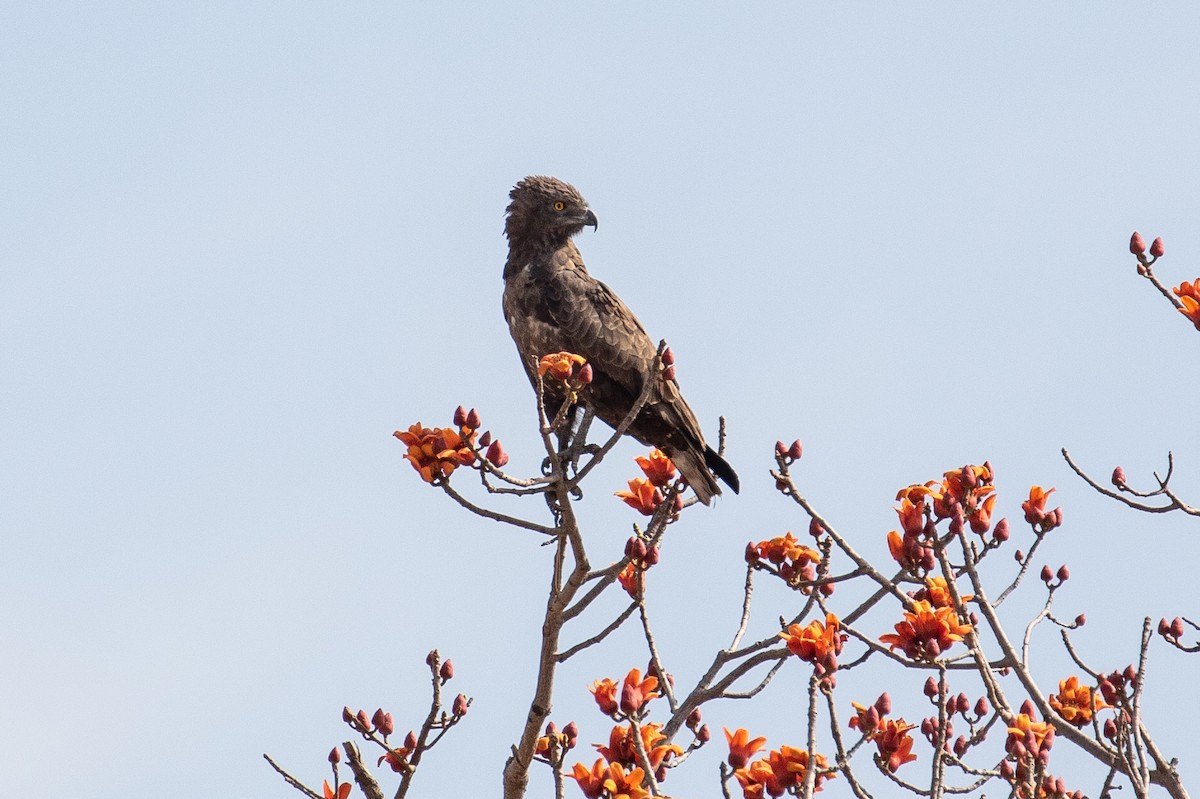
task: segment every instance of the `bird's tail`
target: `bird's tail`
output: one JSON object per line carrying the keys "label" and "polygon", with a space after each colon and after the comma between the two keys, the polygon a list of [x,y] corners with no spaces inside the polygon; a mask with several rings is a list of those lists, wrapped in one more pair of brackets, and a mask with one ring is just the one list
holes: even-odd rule
{"label": "bird's tail", "polygon": [[739,491],[739,482],[736,474],[724,459],[710,447],[705,447],[703,454],[694,449],[682,450],[668,453],[674,463],[702,503],[709,506],[713,497],[722,493],[716,481],[713,472],[728,484],[735,494]]}
{"label": "bird's tail", "polygon": [[704,458],[706,466],[730,487],[736,495],[740,490],[740,482],[737,475],[727,461],[710,446],[705,446]]}

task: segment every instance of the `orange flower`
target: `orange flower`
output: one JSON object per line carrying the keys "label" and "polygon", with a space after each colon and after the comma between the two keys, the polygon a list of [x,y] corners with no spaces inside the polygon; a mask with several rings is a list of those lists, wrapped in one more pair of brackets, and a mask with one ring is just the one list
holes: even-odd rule
{"label": "orange flower", "polygon": [[542,357],[539,364],[538,371],[538,376],[545,376],[548,372],[552,377],[561,381],[565,381],[571,377],[574,370],[575,365],[581,366],[586,363],[586,359],[579,355],[567,352],[559,352]]}
{"label": "orange flower", "polygon": [[618,710],[617,695],[617,685],[611,678],[604,678],[593,683],[588,689],[593,695],[602,713],[611,716]]}
{"label": "orange flower", "polygon": [[351,783],[341,783],[337,788],[336,793],[327,780],[323,780],[323,787],[324,799],[347,799],[352,789]]}
{"label": "orange flower", "polygon": [[888,770],[893,773],[902,765],[916,760],[918,756],[911,754],[913,740],[909,732],[915,725],[907,724],[903,718],[897,720],[884,720],[871,736],[877,745],[880,757],[886,761]]}
{"label": "orange flower", "polygon": [[840,623],[837,616],[829,613],[824,624],[819,620],[814,620],[807,625],[793,624],[784,632],[779,633],[779,637],[784,639],[789,650],[799,658],[815,665],[821,665],[831,672],[836,668],[836,654],[840,653],[845,639],[840,632]]}
{"label": "orange flower", "polygon": [[608,775],[607,764],[603,758],[598,758],[590,770],[582,763],[576,763],[573,768],[573,772],[570,776],[577,781],[581,790],[588,799],[599,799],[603,795],[605,779]]}
{"label": "orange flower", "polygon": [[1058,694],[1049,696],[1049,704],[1068,723],[1081,728],[1091,723],[1094,711],[1110,707],[1102,698],[1095,696],[1093,690],[1087,686],[1080,686],[1077,676],[1072,676],[1059,683],[1060,689]]}
{"label": "orange flower", "polygon": [[[805,781],[809,764],[809,754],[807,750],[784,745],[778,752],[770,752],[769,761],[777,774],[781,768],[789,774],[794,775],[795,785],[803,785]],[[821,783],[826,779],[835,777],[836,773],[827,772],[828,765],[827,760],[824,756],[818,753],[814,753],[815,767],[820,770],[816,776],[815,783],[815,791],[823,790]]]}
{"label": "orange flower", "polygon": [[545,735],[538,738],[535,747],[535,755],[539,755],[544,757],[548,757],[551,749],[551,738],[555,739],[557,748],[560,753],[564,751],[569,737],[563,733],[555,733],[553,736],[549,735]]}
{"label": "orange flower", "polygon": [[615,496],[619,497],[629,506],[647,516],[651,516],[664,499],[661,491],[657,488],[648,479],[638,478],[628,482],[629,490],[615,492]]}
{"label": "orange flower", "polygon": [[1025,513],[1025,520],[1031,524],[1039,524],[1046,515],[1045,506],[1048,496],[1057,489],[1053,488],[1046,490],[1034,484],[1030,490],[1029,499],[1021,504],[1022,509]]}
{"label": "orange flower", "polygon": [[[639,726],[639,730],[643,746],[653,769],[657,770],[663,762],[673,757],[683,756],[682,748],[669,742],[662,730],[662,725],[652,723]],[[632,767],[638,765],[638,757],[629,725],[617,725],[612,728],[608,746],[596,745],[597,751],[607,760],[612,763],[619,763]]]}
{"label": "orange flower", "polygon": [[642,574],[644,573],[644,569],[640,568],[631,560],[619,574],[617,578],[621,586],[631,598],[637,599]]}
{"label": "orange flower", "polygon": [[765,745],[767,739],[761,736],[750,741],[748,730],[739,727],[733,734],[727,728],[723,728],[729,747],[728,763],[735,769],[743,768],[754,754]]}
{"label": "orange flower", "polygon": [[657,677],[647,676],[644,680],[639,669],[633,669],[628,672],[623,682],[620,700],[620,710],[628,715],[633,716],[639,713],[645,704],[659,695],[656,690],[659,681]]}
{"label": "orange flower", "polygon": [[394,436],[409,447],[405,456],[426,482],[433,483],[439,479],[448,477],[460,465],[469,465],[475,462],[475,455],[472,448],[475,442],[475,431],[465,426],[458,431],[451,428],[425,428],[418,422],[405,431],[395,431]]}
{"label": "orange flower", "polygon": [[941,499],[941,494],[938,488],[939,484],[933,480],[923,485],[912,485],[900,490],[896,496],[897,501],[906,499],[913,504],[923,504],[925,497],[930,497],[936,500]]}
{"label": "orange flower", "polygon": [[1008,735],[1006,739],[1005,749],[1010,754],[1020,758],[1026,755],[1036,757],[1041,750],[1048,749],[1052,744],[1054,736],[1053,726],[1047,722],[1036,722],[1026,713],[1022,713],[1014,719],[1013,726],[1007,728]]}
{"label": "orange flower", "polygon": [[676,477],[676,468],[670,459],[659,449],[653,448],[648,457],[642,456],[635,457],[635,461],[643,471],[647,478],[653,485],[661,488],[670,485]]}
{"label": "orange flower", "polygon": [[397,749],[390,749],[378,759],[377,765],[381,765],[386,761],[392,770],[397,773],[404,773],[410,768],[406,757],[410,754],[410,750],[406,747],[402,747]]}
{"label": "orange flower", "polygon": [[[1200,301],[1193,295],[1181,295],[1180,300],[1182,307],[1177,309],[1183,314],[1193,323],[1197,330],[1200,330]],[[1197,282],[1200,283],[1200,278]]]}
{"label": "orange flower", "polygon": [[895,634],[886,634],[880,637],[881,642],[890,644],[891,650],[901,647],[909,658],[917,660],[932,660],[945,651],[956,641],[961,641],[966,634],[972,631],[971,625],[960,623],[954,609],[947,607],[933,608],[930,602],[925,600],[913,600],[913,610],[904,612],[904,621],[895,625]]}
{"label": "orange flower", "polygon": [[878,710],[873,707],[864,706],[856,702],[851,702],[852,706],[855,710],[855,716],[849,720],[849,727],[852,729],[858,729],[865,736],[869,738],[878,725],[880,718]]}
{"label": "orange flower", "polygon": [[991,516],[993,512],[997,497],[993,487],[987,486],[987,494],[982,503],[977,504],[974,510],[969,516],[969,523],[973,532],[981,535],[989,529]]}
{"label": "orange flower", "polygon": [[887,536],[888,548],[891,555],[902,568],[914,573],[924,569],[933,568],[933,550],[922,543],[922,533],[911,535],[906,532],[903,536],[897,531],[890,531]]}
{"label": "orange flower", "polygon": [[[927,601],[935,608],[953,608],[953,600],[946,580],[942,575],[925,579],[925,586],[913,595],[914,599]],[[973,595],[963,595],[961,598],[964,603],[972,599]]]}
{"label": "orange flower", "polygon": [[901,505],[896,510],[900,519],[901,525],[906,535],[913,536],[921,534],[925,525],[925,506],[923,501],[915,504],[906,496],[900,499]]}
{"label": "orange flower", "polygon": [[610,763],[609,772],[603,784],[604,789],[608,792],[610,799],[644,799],[650,796],[649,792],[641,786],[646,775],[642,768],[633,768],[627,774],[620,763]]}
{"label": "orange flower", "polygon": [[808,563],[816,563],[820,561],[820,553],[813,549],[803,545],[788,531],[784,536],[762,541],[755,545],[755,549],[761,558],[777,565],[788,563],[796,569],[801,568]]}
{"label": "orange flower", "polygon": [[[767,758],[756,760],[747,767],[735,770],[734,775],[743,789],[743,795],[748,799],[760,799],[766,795],[780,797],[790,789],[805,783],[809,759],[807,750],[784,746],[777,750],[770,751]],[[827,759],[823,755],[815,754],[815,765],[820,770],[815,777],[815,790],[820,792],[824,780],[837,775],[828,771]]]}

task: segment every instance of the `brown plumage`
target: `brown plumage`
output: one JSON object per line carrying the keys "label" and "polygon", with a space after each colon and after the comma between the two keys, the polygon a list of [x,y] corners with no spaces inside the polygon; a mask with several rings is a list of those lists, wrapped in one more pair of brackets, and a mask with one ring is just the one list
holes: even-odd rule
{"label": "brown plumage", "polygon": [[[535,363],[544,355],[566,351],[584,356],[593,368],[593,381],[580,395],[600,419],[615,428],[634,406],[649,378],[655,382],[647,402],[627,431],[641,443],[658,447],[671,458],[704,504],[720,493],[713,471],[737,494],[740,482],[731,467],[706,443],[697,419],[679,391],[677,382],[661,380],[656,347],[639,321],[611,289],[589,275],[572,237],[586,225],[597,226],[597,218],[575,188],[553,177],[531,176],[519,182],[511,192],[505,228],[510,247],[505,269],[504,314],[531,381],[536,385]],[[550,415],[560,407],[564,398],[548,380],[546,402]]]}

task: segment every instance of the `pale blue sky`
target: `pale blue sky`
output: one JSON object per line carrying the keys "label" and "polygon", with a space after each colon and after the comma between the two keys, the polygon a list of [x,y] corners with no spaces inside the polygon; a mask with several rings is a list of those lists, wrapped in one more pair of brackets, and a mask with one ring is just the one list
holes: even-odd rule
{"label": "pale blue sky", "polygon": [[[468,720],[427,758],[416,795],[495,796],[501,765],[527,709],[549,554],[532,536],[473,519],[417,480],[390,432],[416,421],[447,425],[456,404],[476,405],[521,468],[538,464],[530,393],[501,319],[502,215],[510,185],[528,173],[554,174],[579,186],[601,220],[578,240],[587,262],[676,351],[683,391],[712,435],[723,413],[744,492],[688,514],[651,577],[652,608],[669,668],[688,684],[736,625],[744,543],[808,527],[766,478],[775,439],[805,439],[804,491],[865,552],[884,559],[895,489],[989,457],[997,468],[1001,513],[1016,521],[1029,484],[1056,485],[1067,522],[1041,552],[1074,572],[1055,609],[1091,619],[1075,640],[1095,667],[1122,667],[1134,657],[1140,617],[1195,613],[1196,524],[1137,515],[1094,496],[1068,473],[1057,452],[1065,445],[1101,477],[1119,462],[1136,481],[1177,451],[1180,491],[1200,500],[1196,335],[1135,273],[1125,246],[1132,228],[1167,238],[1160,274],[1175,283],[1199,274],[1200,8],[1188,4],[814,5],[509,4],[486,7],[263,3],[16,3],[0,9],[0,521],[6,577],[0,584],[0,739],[6,796],[295,796],[258,757],[265,750],[319,788],[327,749],[344,738],[339,708],[384,706],[410,727],[425,710],[424,654],[436,645],[457,664],[453,687],[477,698]],[[1194,782],[1196,691],[1177,687],[1196,663],[1156,645],[1145,713]],[[584,684],[646,663],[632,633],[562,670],[554,719],[578,721],[587,744],[608,737]],[[596,563],[617,559],[634,516],[609,495],[634,474],[632,442],[595,474],[582,509]],[[801,741],[798,663],[756,704],[706,707],[712,728],[751,725],[774,746]],[[717,796],[715,744],[665,784],[675,795]],[[844,681],[840,702],[871,700],[885,681],[910,720],[927,711],[903,695],[903,675]],[[757,593],[754,635],[765,635],[796,602],[772,585]],[[1049,633],[1042,637],[1044,688],[1070,673]],[[1100,783],[1091,771],[1071,784],[1095,795]]]}

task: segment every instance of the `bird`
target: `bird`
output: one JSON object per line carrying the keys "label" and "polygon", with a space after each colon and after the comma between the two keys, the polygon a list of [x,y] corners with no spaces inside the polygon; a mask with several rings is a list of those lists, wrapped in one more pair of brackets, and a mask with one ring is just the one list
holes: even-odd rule
{"label": "bird", "polygon": [[[592,381],[577,397],[608,425],[616,429],[641,397],[646,381],[653,381],[647,400],[626,432],[644,445],[658,448],[671,459],[700,501],[707,505],[721,492],[713,473],[737,493],[739,478],[722,456],[706,443],[698,419],[681,394],[676,379],[663,379],[658,350],[639,320],[611,288],[591,276],[573,239],[586,226],[598,229],[598,218],[575,187],[554,177],[535,175],[520,180],[510,192],[505,221],[508,255],[504,269],[503,314],[534,389],[538,384],[537,367],[540,357],[560,352],[578,353],[592,366]],[[544,402],[551,419],[567,399],[562,386],[546,380]]]}

